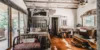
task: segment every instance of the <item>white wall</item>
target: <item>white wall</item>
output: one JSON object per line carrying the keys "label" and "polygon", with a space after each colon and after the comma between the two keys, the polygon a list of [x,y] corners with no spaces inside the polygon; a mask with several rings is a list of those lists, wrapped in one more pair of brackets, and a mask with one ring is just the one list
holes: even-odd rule
{"label": "white wall", "polygon": [[77,10],[77,23],[78,23],[82,24],[82,20],[81,20],[80,16],[86,12],[92,9],[96,9],[96,0],[88,0],[88,3],[83,6],[80,6],[79,4],[79,8]]}
{"label": "white wall", "polygon": [[[58,15],[59,19],[58,18],[59,22],[59,26],[60,28],[63,27],[63,28],[68,27],[74,28],[76,21],[75,22],[75,17],[77,17],[77,12],[76,14],[77,10],[75,9],[68,9],[58,8],[54,10],[56,10],[56,11],[53,15],[52,17],[57,17]],[[61,26],[61,19],[62,21],[65,17],[67,20],[67,26]]]}

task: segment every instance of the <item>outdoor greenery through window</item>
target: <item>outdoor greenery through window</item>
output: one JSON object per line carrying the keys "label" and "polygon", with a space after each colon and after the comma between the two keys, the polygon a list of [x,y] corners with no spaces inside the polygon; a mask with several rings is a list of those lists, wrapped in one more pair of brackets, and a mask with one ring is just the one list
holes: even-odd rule
{"label": "outdoor greenery through window", "polygon": [[23,21],[24,14],[20,12],[20,32],[23,33],[24,33],[24,19]]}
{"label": "outdoor greenery through window", "polygon": [[0,3],[0,28],[7,28],[8,24],[8,10],[7,7],[8,9],[7,5],[6,5],[2,3]]}
{"label": "outdoor greenery through window", "polygon": [[12,23],[13,35],[17,36],[19,34],[17,33],[18,27],[18,11],[17,10],[12,8]]}

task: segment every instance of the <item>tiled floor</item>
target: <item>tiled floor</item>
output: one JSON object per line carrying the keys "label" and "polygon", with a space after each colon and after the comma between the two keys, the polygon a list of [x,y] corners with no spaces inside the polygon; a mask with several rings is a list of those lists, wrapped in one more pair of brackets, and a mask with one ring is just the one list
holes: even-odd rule
{"label": "tiled floor", "polygon": [[0,41],[0,50],[6,50],[8,47],[7,43],[8,45],[8,41],[6,40],[2,41]]}
{"label": "tiled floor", "polygon": [[53,37],[51,40],[51,50],[86,50],[88,49],[79,48],[72,45],[71,44],[71,38],[62,39],[60,38]]}

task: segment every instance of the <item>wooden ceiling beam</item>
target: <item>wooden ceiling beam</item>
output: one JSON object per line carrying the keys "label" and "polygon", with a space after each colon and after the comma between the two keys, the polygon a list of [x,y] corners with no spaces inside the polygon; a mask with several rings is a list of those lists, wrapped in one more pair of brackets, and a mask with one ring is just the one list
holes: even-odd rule
{"label": "wooden ceiling beam", "polygon": [[39,3],[61,3],[72,4],[79,4],[79,2],[77,1],[73,1],[69,2],[69,1],[64,2],[52,1],[26,1],[24,2],[28,2]]}
{"label": "wooden ceiling beam", "polygon": [[[48,9],[53,8],[59,8],[70,9],[77,9],[77,7],[45,7],[37,6],[34,8],[46,8],[44,9],[48,8],[46,9],[50,8]],[[28,7],[28,8],[32,8],[33,9],[32,7]]]}

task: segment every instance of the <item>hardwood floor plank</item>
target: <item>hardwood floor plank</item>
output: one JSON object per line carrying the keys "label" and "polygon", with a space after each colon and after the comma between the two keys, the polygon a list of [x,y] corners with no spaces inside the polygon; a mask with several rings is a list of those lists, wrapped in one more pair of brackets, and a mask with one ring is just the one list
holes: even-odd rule
{"label": "hardwood floor plank", "polygon": [[[88,50],[83,48],[78,48],[78,47],[76,47],[71,44],[71,38],[67,38],[65,39],[66,41],[63,41],[63,39],[62,38],[53,37],[53,38],[51,38],[51,50]],[[67,42],[68,44],[66,45]],[[67,45],[69,45],[68,47]],[[70,46],[70,47],[69,46]]]}

